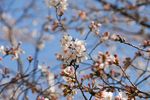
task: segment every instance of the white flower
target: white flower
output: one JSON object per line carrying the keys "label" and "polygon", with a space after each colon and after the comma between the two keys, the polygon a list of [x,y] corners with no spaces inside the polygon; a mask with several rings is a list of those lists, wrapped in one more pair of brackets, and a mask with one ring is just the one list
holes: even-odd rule
{"label": "white flower", "polygon": [[57,7],[58,10],[63,12],[68,9],[67,8],[68,5],[67,0],[45,0],[46,5],[50,8],[51,7]]}
{"label": "white flower", "polygon": [[100,93],[101,95],[99,99],[102,100],[112,100],[113,96],[113,93],[112,92],[108,92],[104,90],[105,91],[101,91]]}
{"label": "white flower", "polygon": [[75,72],[75,70],[73,66],[70,66],[66,67],[63,71],[64,73],[70,76],[74,76]]}
{"label": "white flower", "polygon": [[44,100],[51,100],[48,98],[44,98]]}
{"label": "white flower", "polygon": [[103,99],[108,100],[112,100],[113,94],[112,92],[107,92],[106,95],[107,96]]}
{"label": "white flower", "polygon": [[63,60],[64,63],[66,63],[70,64],[72,60],[76,60],[75,61],[74,63],[79,64],[81,62],[82,62],[87,59],[86,50],[85,44],[84,41],[76,39],[74,39],[70,36],[68,35],[64,35],[62,39],[61,38],[61,43],[63,51],[62,54],[57,55],[58,58],[62,58],[59,60]]}
{"label": "white flower", "polygon": [[69,86],[73,86],[74,85],[73,81],[75,77],[75,70],[73,66],[68,66],[64,69],[62,69],[62,71],[63,79],[71,85]]}
{"label": "white flower", "polygon": [[70,45],[73,38],[70,36],[66,34],[63,36],[63,40],[62,38],[61,41],[62,46],[65,46],[69,47],[69,45]]}
{"label": "white flower", "polygon": [[62,11],[63,11],[67,10],[67,6],[68,6],[67,0],[60,0],[60,9],[62,9]]}
{"label": "white flower", "polygon": [[117,96],[116,95],[115,100],[128,100],[128,99],[127,95],[123,92],[119,92]]}
{"label": "white flower", "polygon": [[76,39],[74,43],[76,48],[77,54],[79,54],[80,56],[81,53],[86,51],[85,44],[85,42],[80,40]]}
{"label": "white flower", "polygon": [[98,66],[102,69],[106,66],[104,65],[106,64],[102,63]]}
{"label": "white flower", "polygon": [[115,41],[119,40],[119,38],[116,34],[112,34],[110,38]]}

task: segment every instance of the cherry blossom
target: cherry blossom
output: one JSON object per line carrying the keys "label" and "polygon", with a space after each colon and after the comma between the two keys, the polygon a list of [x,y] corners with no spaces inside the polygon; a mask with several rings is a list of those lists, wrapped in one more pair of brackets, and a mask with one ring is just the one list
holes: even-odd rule
{"label": "cherry blossom", "polygon": [[75,70],[73,66],[68,66],[64,69],[62,69],[61,75],[62,75],[64,80],[73,85],[73,83],[75,76]]}
{"label": "cherry blossom", "polygon": [[101,92],[97,94],[95,100],[112,100],[113,98],[113,93],[112,92],[108,92],[104,90],[105,91],[99,91]]}
{"label": "cherry blossom", "polygon": [[70,36],[66,34],[65,34],[61,40],[62,49],[63,49],[62,53],[59,54],[58,52],[57,57],[60,61],[61,60],[65,63],[69,65],[73,63],[76,64],[80,64],[78,63],[85,61],[83,60],[87,60],[87,56],[86,51],[85,42],[81,40],[75,39]]}
{"label": "cherry blossom", "polygon": [[97,35],[99,34],[99,27],[101,27],[101,24],[97,22],[92,21],[89,27],[91,31]]}
{"label": "cherry blossom", "polygon": [[22,44],[20,43],[19,42],[17,46],[10,47],[12,48],[7,48],[3,46],[0,47],[0,53],[4,56],[11,55],[12,56],[12,60],[15,60],[19,58],[19,55],[25,53],[23,50],[24,49],[21,49],[20,45]]}
{"label": "cherry blossom", "polygon": [[60,12],[65,12],[63,11],[67,10],[68,3],[67,0],[45,0],[46,5],[50,8],[52,7],[56,7],[59,11]]}
{"label": "cherry blossom", "polygon": [[115,64],[113,63],[118,64],[119,63],[117,55],[113,55],[115,56],[109,54],[109,52],[104,53],[100,52],[99,51],[97,58],[96,57],[94,66],[96,66],[100,68],[101,69],[103,69],[109,66],[110,65]]}
{"label": "cherry blossom", "polygon": [[123,92],[119,92],[117,96],[116,95],[115,100],[128,100],[127,95]]}

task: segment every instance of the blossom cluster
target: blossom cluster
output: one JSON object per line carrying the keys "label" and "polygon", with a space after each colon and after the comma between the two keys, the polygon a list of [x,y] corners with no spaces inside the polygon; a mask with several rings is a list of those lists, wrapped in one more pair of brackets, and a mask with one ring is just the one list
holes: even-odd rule
{"label": "blossom cluster", "polygon": [[75,68],[72,66],[66,66],[68,67],[65,66],[62,68],[61,75],[65,81],[65,82],[69,83],[67,85],[65,84],[61,84],[60,87],[63,91],[64,96],[70,95],[74,95],[78,92],[74,89],[75,87],[75,81],[76,83],[75,74]]}
{"label": "blossom cluster", "polygon": [[46,5],[50,8],[51,7],[56,7],[56,10],[57,8],[59,12],[62,13],[66,10],[67,10],[68,3],[67,0],[45,0]]}
{"label": "blossom cluster", "polygon": [[73,66],[67,66],[66,68],[62,68],[61,74],[63,77],[63,79],[69,83],[71,84],[69,85],[75,85],[73,84],[75,80],[75,70]]}
{"label": "blossom cluster", "polygon": [[18,59],[20,54],[24,53],[24,52],[20,47],[21,43],[17,43],[19,44],[15,47],[8,48],[3,46],[4,45],[0,46],[0,52],[3,56],[3,57],[8,55],[12,55],[12,60],[14,60]]}
{"label": "blossom cluster", "polygon": [[99,53],[96,59],[95,58],[95,62],[94,66],[99,68],[102,69],[103,69],[110,65],[114,64],[118,64],[119,62],[117,55],[110,55],[109,52],[104,53],[100,52]]}
{"label": "blossom cluster", "polygon": [[70,35],[65,34],[61,40],[62,49],[63,49],[62,53],[59,53],[56,55],[58,60],[60,60],[64,62],[64,64],[69,65],[78,65],[79,63],[85,61],[83,60],[87,60],[87,56],[86,51],[85,43],[84,41],[72,38]]}
{"label": "blossom cluster", "polygon": [[62,83],[61,87],[65,96],[69,94],[74,95],[76,92],[77,91],[73,88],[75,88],[76,78],[76,72],[75,70],[78,65],[82,62],[86,60],[87,60],[88,56],[87,58],[85,43],[84,41],[78,39],[74,39],[74,38],[67,34],[65,34],[61,40],[62,52],[57,54],[56,55],[57,59],[63,62],[62,68],[61,71],[61,75],[65,81],[69,85],[63,84]]}
{"label": "blossom cluster", "polygon": [[123,92],[118,92],[118,95],[114,96],[113,93],[113,92],[108,91],[104,90],[99,92],[96,94],[96,96],[95,100],[127,100],[127,95]]}
{"label": "blossom cluster", "polygon": [[101,24],[97,22],[92,21],[89,27],[91,31],[97,35],[98,35],[100,30],[99,31],[99,27],[101,27]]}

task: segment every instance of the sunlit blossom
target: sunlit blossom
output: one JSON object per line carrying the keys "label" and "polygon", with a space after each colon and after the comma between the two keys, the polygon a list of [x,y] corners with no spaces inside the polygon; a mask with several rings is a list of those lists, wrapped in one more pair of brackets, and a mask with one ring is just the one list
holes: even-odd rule
{"label": "sunlit blossom", "polygon": [[[63,61],[65,63],[69,65],[72,63],[76,64],[80,64],[78,63],[85,61],[83,60],[87,60],[87,56],[86,51],[85,42],[81,40],[75,39],[74,39],[70,36],[66,34],[65,34],[61,40],[62,50],[63,48],[62,53],[58,54],[57,55],[58,59]],[[73,61],[75,62],[72,62]]]}
{"label": "sunlit blossom", "polygon": [[61,12],[62,11],[63,13],[66,9],[67,10],[68,3],[67,0],[45,0],[46,5],[50,8],[51,7],[55,7]]}

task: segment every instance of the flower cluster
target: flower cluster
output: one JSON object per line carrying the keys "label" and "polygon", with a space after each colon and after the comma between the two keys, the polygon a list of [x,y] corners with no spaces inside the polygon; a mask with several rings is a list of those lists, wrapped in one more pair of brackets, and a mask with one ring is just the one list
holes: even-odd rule
{"label": "flower cluster", "polygon": [[60,3],[58,7],[59,9],[63,9],[61,10],[63,11],[67,10],[67,6],[68,6],[67,0],[60,0],[59,3]]}
{"label": "flower cluster", "polygon": [[57,59],[63,62],[63,65],[61,71],[61,76],[63,76],[63,78],[67,83],[69,85],[63,84],[62,83],[61,87],[65,96],[69,95],[67,94],[74,95],[76,92],[75,87],[76,79],[75,74],[76,76],[76,72],[75,70],[79,64],[80,63],[87,59],[86,49],[84,41],[72,38],[70,35],[66,34],[65,34],[61,40],[62,51],[63,52],[56,55]]}
{"label": "flower cluster", "polygon": [[75,70],[73,66],[67,66],[66,68],[62,68],[61,74],[63,77],[63,79],[69,83],[71,84],[69,85],[73,85],[73,83],[75,80]]}
{"label": "flower cluster", "polygon": [[57,7],[55,8],[59,10],[58,11],[62,13],[66,10],[67,10],[67,6],[68,6],[67,0],[45,0],[46,5],[49,7]]}
{"label": "flower cluster", "polygon": [[96,94],[96,99],[94,100],[100,100],[98,99],[102,100],[100,99],[105,100],[112,100],[113,94],[112,92],[108,92],[104,90],[105,91],[102,91]]}
{"label": "flower cluster", "polygon": [[119,92],[117,96],[116,95],[115,100],[129,100],[126,98],[128,98],[126,94],[123,92]]}
{"label": "flower cluster", "polygon": [[76,39],[74,39],[70,36],[66,34],[66,36],[65,34],[61,40],[61,43],[63,51],[62,53],[56,55],[58,60],[60,60],[64,62],[64,64],[71,65],[77,65],[81,62],[82,62],[87,59],[87,57],[85,43],[84,41]]}
{"label": "flower cluster", "polygon": [[96,59],[95,58],[95,62],[94,66],[99,68],[102,69],[103,69],[108,66],[114,64],[118,64],[119,62],[117,55],[113,55],[115,56],[109,54],[109,52],[104,53],[100,52],[99,53]]}
{"label": "flower cluster", "polygon": [[109,92],[105,90],[103,91],[98,92],[95,96],[96,96],[96,99],[94,100],[127,100],[127,97],[125,93],[123,92],[119,92],[118,95],[114,96],[113,93],[114,92]]}
{"label": "flower cluster", "polygon": [[3,56],[12,55],[12,60],[14,60],[18,59],[20,54],[24,53],[24,52],[20,47],[21,43],[17,43],[19,44],[15,47],[7,48],[3,47],[5,46],[0,46],[0,52]]}
{"label": "flower cluster", "polygon": [[76,94],[76,90],[73,88],[75,88],[75,84],[76,80],[75,79],[75,68],[73,66],[69,66],[65,67],[64,65],[64,68],[62,68],[61,74],[63,78],[68,84],[67,85],[65,84],[61,84],[60,87],[63,91],[63,93],[66,97],[68,95],[72,95]]}
{"label": "flower cluster", "polygon": [[99,27],[101,27],[101,24],[96,22],[92,21],[89,27],[91,31],[97,35],[99,34]]}
{"label": "flower cluster", "polygon": [[63,91],[63,95],[66,96],[73,96],[73,95],[77,94],[77,91],[74,89],[77,88],[69,85],[64,84],[60,84],[60,86],[59,86]]}

